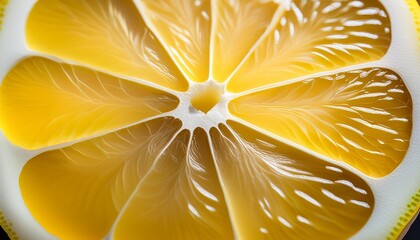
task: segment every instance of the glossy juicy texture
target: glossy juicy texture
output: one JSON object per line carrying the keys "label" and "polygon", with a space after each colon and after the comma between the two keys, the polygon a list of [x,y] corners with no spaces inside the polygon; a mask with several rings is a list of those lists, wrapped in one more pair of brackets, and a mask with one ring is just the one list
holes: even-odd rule
{"label": "glossy juicy texture", "polygon": [[0,89],[0,112],[2,116],[1,127],[6,136],[15,144],[28,149],[36,149],[82,139],[93,135],[115,130],[142,120],[176,108],[180,101],[172,95],[165,92],[85,68],[67,64],[61,64],[41,58],[30,58],[19,63],[5,78]]}
{"label": "glossy juicy texture", "polygon": [[319,77],[268,89],[238,98],[230,103],[229,108],[232,114],[254,125],[293,142],[334,159],[343,161],[356,168],[368,176],[377,177],[384,177],[394,170],[403,159],[408,148],[411,135],[412,123],[412,101],[405,84],[397,74],[390,70],[384,69],[363,69],[363,70],[344,72],[329,76]]}
{"label": "glossy juicy texture", "polygon": [[[19,178],[20,190],[28,210],[46,231],[61,239],[135,239],[140,236],[150,239],[348,239],[364,227],[375,207],[375,196],[363,178],[387,176],[402,162],[410,143],[413,108],[410,95],[400,75],[380,66],[367,68],[357,65],[381,59],[388,51],[392,34],[388,13],[378,0],[295,0],[291,1],[203,0],[38,0],[29,15],[26,30],[27,46],[39,56],[25,59],[15,65],[5,77],[0,88],[0,127],[9,140],[20,148],[37,149],[40,153],[25,164]],[[226,113],[216,119],[214,113]],[[190,129],[191,121],[199,127]]]}

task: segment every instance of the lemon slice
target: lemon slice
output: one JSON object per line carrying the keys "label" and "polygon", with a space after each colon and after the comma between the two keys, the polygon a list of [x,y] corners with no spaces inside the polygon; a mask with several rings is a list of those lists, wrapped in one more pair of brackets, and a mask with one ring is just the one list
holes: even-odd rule
{"label": "lemon slice", "polygon": [[0,224],[12,239],[339,239],[397,239],[403,236],[420,207],[420,162],[416,160],[419,144],[419,115],[416,109],[420,100],[420,85],[416,77],[420,75],[420,8],[414,0],[164,0],[160,1],[144,0],[0,0],[0,195]]}

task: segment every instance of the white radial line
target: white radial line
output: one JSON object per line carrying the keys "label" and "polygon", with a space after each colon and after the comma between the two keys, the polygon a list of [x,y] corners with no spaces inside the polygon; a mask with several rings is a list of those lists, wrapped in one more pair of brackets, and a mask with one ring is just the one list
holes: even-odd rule
{"label": "white radial line", "polygon": [[[189,178],[187,178],[187,181],[189,185],[192,189],[194,188],[201,194],[208,199],[212,200],[213,202],[217,202],[219,201],[216,197],[201,186],[192,179],[192,175],[191,170],[190,168],[194,168],[194,167],[190,162],[192,140],[193,142],[194,131],[190,131],[191,133],[189,137],[185,158],[185,168],[188,173]],[[193,206],[193,205],[189,203],[188,207],[191,213],[200,218],[201,218],[200,214],[198,212]],[[194,197],[196,201],[197,201],[205,206],[207,206],[200,198],[197,194],[197,193],[192,190],[191,193]]]}
{"label": "white radial line", "polygon": [[303,199],[314,205],[318,207],[322,207],[322,205],[316,200],[309,195],[303,192],[298,190],[294,190],[295,194],[302,198]]}
{"label": "white radial line", "polygon": [[209,56],[209,79],[213,79],[213,71],[214,51],[214,47],[216,35],[217,35],[216,30],[217,16],[216,16],[218,11],[217,10],[217,6],[216,1],[219,1],[217,0],[210,0],[211,18],[211,28],[210,37]]}
{"label": "white radial line", "polygon": [[[264,160],[263,162],[277,173],[283,176],[284,176],[292,178],[311,181],[325,184],[329,184],[333,183],[332,181],[318,177],[314,176],[301,176],[302,172],[292,173],[294,172],[287,172],[289,171],[293,171],[294,168],[289,167],[285,166],[282,166],[283,169],[280,169],[267,162]],[[234,137],[239,144],[245,145],[245,143],[243,139],[238,135],[234,129],[228,125],[225,125]],[[279,195],[281,195],[280,191],[278,191]],[[307,174],[304,171],[303,174]],[[300,170],[294,169],[298,171]]]}
{"label": "white radial line", "polygon": [[356,169],[350,165],[342,161],[333,159],[309,149],[302,146],[301,145],[287,139],[276,135],[268,131],[250,123],[235,116],[229,113],[231,120],[237,122],[250,128],[255,131],[274,139],[279,142],[301,151],[307,154],[324,161],[331,164],[331,165],[335,165],[343,168],[357,175],[362,177],[363,180],[368,181],[374,180],[375,178],[366,175]]}
{"label": "white radial line", "polygon": [[129,204],[132,202],[136,194],[136,193],[150,174],[152,173],[156,166],[159,161],[159,159],[165,152],[173,142],[179,135],[184,129],[180,128],[171,138],[165,145],[156,157],[152,165],[135,187],[127,200],[124,204],[117,216],[111,228],[109,233],[106,235],[111,235],[111,239],[112,237],[113,232],[114,233],[118,223],[119,223],[123,215],[127,209]]}
{"label": "white radial line", "polygon": [[343,199],[339,197],[333,193],[325,189],[322,189],[321,191],[324,195],[328,197],[332,200],[333,200],[342,204],[346,204],[346,201]]}
{"label": "white radial line", "polygon": [[[190,165],[191,147],[192,143],[194,134],[194,131],[187,130],[190,132],[190,135],[188,139],[188,142],[186,150],[184,162],[185,170],[188,173],[185,175],[188,175],[187,179],[188,185],[192,188],[197,186],[193,183],[195,181],[192,179],[192,175],[190,171],[190,167],[193,167],[191,163]],[[188,202],[188,208],[191,213],[200,218],[202,218],[201,217],[196,209],[192,206],[190,202]],[[204,204],[193,190],[191,190],[191,194],[196,198],[194,199],[198,201],[202,204]]]}
{"label": "white radial line", "polygon": [[76,61],[66,60],[50,55],[34,51],[31,51],[30,55],[32,56],[30,57],[40,57],[51,60],[60,64],[67,64],[79,67],[83,67],[88,69],[94,71],[106,74],[120,79],[124,81],[129,81],[155,89],[160,90],[160,91],[174,95],[178,97],[182,92],[165,87],[147,80],[134,77],[127,76],[120,74],[114,73],[110,71],[104,69],[100,69],[96,67],[92,66],[88,64],[83,64]]}
{"label": "white radial line", "polygon": [[370,205],[367,203],[362,201],[354,200],[350,200],[349,202],[362,207],[366,208],[370,208]]}
{"label": "white radial line", "polygon": [[[213,164],[215,167],[216,172],[219,183],[221,187],[222,192],[225,202],[227,210],[229,216],[229,220],[231,224],[233,233],[234,235],[234,239],[238,239],[238,230],[235,228],[237,227],[233,218],[233,210],[231,209],[231,205],[228,203],[230,202],[225,185],[221,176],[221,172],[217,163],[216,162],[215,151],[212,142],[210,134],[210,128],[209,130],[206,134],[208,139],[208,142],[212,159],[213,159]],[[222,134],[216,127],[215,129],[222,135]]]}
{"label": "white radial line", "polygon": [[307,75],[291,79],[255,88],[245,91],[237,93],[231,93],[229,96],[229,100],[241,97],[247,95],[283,86],[288,85],[306,80],[326,76],[328,76],[340,73],[368,68],[381,68],[381,60],[376,61],[358,64],[353,65],[336,69],[325,71],[323,71]]}
{"label": "white radial line", "polygon": [[105,132],[101,133],[94,134],[88,137],[86,137],[76,140],[47,147],[42,148],[35,150],[28,150],[24,149],[25,151],[32,152],[36,155],[49,151],[55,150],[63,148],[82,142],[90,140],[96,138],[104,136],[108,134],[116,132],[121,130],[126,129],[139,124],[143,124],[147,122],[161,118],[170,117],[172,117],[172,113],[174,110],[171,111],[163,113],[140,120],[130,124],[115,128]]}
{"label": "white radial line", "polygon": [[224,82],[226,82],[225,86],[242,66],[251,55],[268,35],[274,27],[275,27],[279,20],[283,15],[283,14],[286,10],[286,6],[280,1],[279,5],[273,16],[273,17],[270,23],[267,27],[266,29],[260,37],[253,45],[249,50],[248,52],[238,65],[228,77]]}
{"label": "white radial line", "polygon": [[194,84],[196,82],[192,80],[191,80],[180,65],[178,61],[176,61],[176,59],[169,47],[170,46],[167,46],[164,40],[164,39],[148,17],[147,12],[146,14],[145,9],[147,9],[143,3],[143,0],[133,0],[133,1],[143,20],[144,20],[145,24],[156,37],[163,47],[168,55],[169,55],[171,59],[175,64],[184,77],[190,84]]}

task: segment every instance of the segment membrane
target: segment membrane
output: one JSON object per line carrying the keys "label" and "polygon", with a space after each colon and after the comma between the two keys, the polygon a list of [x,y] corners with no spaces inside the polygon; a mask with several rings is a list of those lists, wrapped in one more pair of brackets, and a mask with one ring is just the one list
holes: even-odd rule
{"label": "segment membrane", "polygon": [[142,11],[144,19],[151,23],[156,35],[161,37],[161,39],[166,46],[173,59],[177,62],[181,69],[190,80],[198,82],[203,82],[207,80],[209,76],[209,48],[211,25],[211,19],[210,0],[137,0],[139,7]]}
{"label": "segment membrane", "polygon": [[90,66],[104,71],[148,81],[177,91],[187,91],[188,83],[184,78],[156,38],[147,28],[136,8],[131,0],[38,0],[32,10],[28,20],[26,31],[27,43],[30,48],[37,51]]}
{"label": "segment membrane", "polygon": [[226,0],[214,1],[213,9],[213,13],[215,17],[212,36],[213,45],[212,52],[213,57],[212,66],[212,74],[214,79],[219,82],[223,82],[228,78],[250,50],[251,48],[264,33],[272,20],[275,12],[278,8],[278,4],[273,1]]}
{"label": "segment membrane", "polygon": [[172,118],[163,118],[138,125],[64,148],[43,153],[32,159],[25,165],[21,173],[19,182],[23,198],[28,209],[39,223],[50,233],[61,239],[101,239],[105,236],[136,186],[147,173],[161,152],[181,126],[181,122]]}
{"label": "segment membrane", "polygon": [[215,170],[210,152],[206,134],[203,129],[196,129],[191,141],[187,130],[180,134],[172,143],[158,161],[155,166],[139,186],[117,225],[114,235],[115,239],[136,239],[140,236],[144,239],[192,239],[234,239],[224,199]]}
{"label": "segment membrane", "polygon": [[374,68],[347,72],[307,80],[265,90],[240,97],[232,101],[229,105],[229,109],[232,114],[258,127],[336,160],[343,161],[362,172],[372,177],[383,177],[393,171],[403,159],[407,151],[411,137],[413,108],[410,94],[400,77],[391,70]]}
{"label": "segment membrane", "polygon": [[280,82],[286,80],[319,72],[336,69],[347,66],[377,60],[384,56],[388,49],[391,41],[391,29],[389,17],[385,9],[378,0],[355,1],[351,0],[292,0],[288,9],[277,25],[245,62],[227,85],[227,89],[232,92],[240,92],[266,85]]}
{"label": "segment membrane", "polygon": [[316,158],[261,134],[235,122],[228,122],[228,127],[221,125],[219,130],[213,128],[210,133],[214,145],[216,164],[219,170],[223,187],[238,239],[285,239],[289,240],[298,239],[347,239],[357,232],[366,222],[371,215],[374,205],[374,199],[371,191],[367,184],[358,176],[342,168]]}
{"label": "segment membrane", "polygon": [[2,130],[9,140],[18,146],[28,149],[35,149],[81,139],[92,135],[106,132],[176,108],[178,101],[176,97],[158,90],[81,67],[65,64],[61,64],[45,59],[35,57],[24,60],[14,67],[5,78],[0,88],[0,100],[1,126]]}

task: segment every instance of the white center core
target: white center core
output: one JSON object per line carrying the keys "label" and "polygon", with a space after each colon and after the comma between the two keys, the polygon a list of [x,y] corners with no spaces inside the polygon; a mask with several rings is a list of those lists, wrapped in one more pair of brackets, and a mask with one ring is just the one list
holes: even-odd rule
{"label": "white center core", "polygon": [[192,84],[187,92],[177,94],[180,101],[179,105],[170,115],[175,117],[181,119],[183,123],[183,127],[192,131],[197,128],[202,128],[207,131],[213,127],[217,127],[221,123],[225,123],[229,116],[227,108],[228,99],[226,94],[224,92],[224,85],[210,80],[204,83],[196,83]]}

